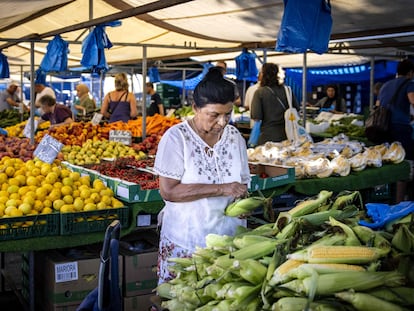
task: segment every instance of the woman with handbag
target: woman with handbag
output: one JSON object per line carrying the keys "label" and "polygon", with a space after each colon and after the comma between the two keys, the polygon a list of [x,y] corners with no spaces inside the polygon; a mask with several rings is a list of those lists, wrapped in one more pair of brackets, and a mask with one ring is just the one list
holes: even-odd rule
{"label": "woman with handbag", "polygon": [[397,70],[397,76],[392,80],[388,81],[381,87],[378,99],[381,106],[388,107],[391,112],[391,116],[389,128],[389,141],[400,141],[406,152],[406,159],[414,160],[414,141],[412,138],[412,134],[413,130],[410,124],[410,106],[414,106],[414,81],[412,80],[414,76],[414,63],[408,59],[406,59],[398,63]]}
{"label": "woman with handbag", "polygon": [[[262,77],[260,83],[260,87],[255,91],[251,105],[251,119],[256,122],[261,121],[259,138],[257,144],[262,145],[268,141],[279,142],[287,139],[285,128],[284,112],[290,107],[288,101],[283,83],[279,81],[279,66],[273,63],[265,63],[262,67]],[[292,103],[293,107],[299,110],[299,106],[294,96],[292,94]]]}
{"label": "woman with handbag", "polygon": [[110,92],[105,96],[101,109],[101,114],[108,119],[110,123],[118,121],[129,122],[127,121],[134,118],[138,115],[136,100],[134,94],[128,91],[129,86],[126,73],[119,73],[115,75],[115,90]]}

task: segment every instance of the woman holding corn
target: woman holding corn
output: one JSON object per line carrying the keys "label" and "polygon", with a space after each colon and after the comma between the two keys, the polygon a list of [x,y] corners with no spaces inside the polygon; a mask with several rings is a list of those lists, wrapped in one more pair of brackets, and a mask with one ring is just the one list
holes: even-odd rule
{"label": "woman holding corn", "polygon": [[159,144],[153,169],[159,174],[160,192],[165,202],[165,207],[160,214],[161,222],[161,228],[158,266],[159,284],[175,277],[168,270],[168,258],[179,257],[190,257],[197,246],[205,248],[205,236],[210,233],[233,235],[237,227],[241,225],[246,225],[246,221],[236,217],[229,217],[224,215],[225,207],[237,198],[244,197],[247,193],[247,186],[250,181],[250,176],[247,159],[246,144],[244,139],[236,128],[228,124],[232,111],[235,96],[234,85],[225,79],[222,74],[217,68],[213,67],[195,89],[193,108],[195,114],[194,118],[171,127],[163,136]]}

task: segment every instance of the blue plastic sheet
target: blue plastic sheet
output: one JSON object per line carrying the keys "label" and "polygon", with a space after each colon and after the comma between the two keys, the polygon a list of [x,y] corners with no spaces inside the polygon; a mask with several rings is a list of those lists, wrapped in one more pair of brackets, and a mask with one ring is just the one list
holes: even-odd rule
{"label": "blue plastic sheet", "polygon": [[7,56],[5,56],[0,50],[0,78],[9,78],[10,76],[9,70],[9,66],[7,58]]}
{"label": "blue plastic sheet", "polygon": [[108,49],[112,47],[112,44],[107,35],[105,31],[105,26],[109,26],[114,27],[121,25],[121,21],[115,21],[113,22],[107,23],[100,25],[95,26],[85,39],[82,44],[82,54],[81,64],[85,67],[92,70],[92,72],[105,72],[109,69],[108,65],[106,61],[104,50],[106,48]]}
{"label": "blue plastic sheet", "polygon": [[[190,79],[186,79],[184,82],[185,88],[187,90],[194,90],[197,85],[204,77],[207,73],[209,69],[210,68],[214,66],[209,62],[210,63],[205,63],[203,66],[203,70],[199,75],[195,77]],[[169,80],[161,80],[161,83],[166,84],[167,84],[178,87],[182,89],[183,85],[183,81],[181,80],[177,81],[176,79],[175,81]]]}
{"label": "blue plastic sheet", "polygon": [[279,32],[277,37],[276,50],[291,53],[303,53],[309,50],[322,54],[328,50],[328,45],[332,27],[331,7],[329,0],[284,0],[284,12]]}
{"label": "blue plastic sheet", "polygon": [[237,80],[257,81],[258,70],[256,64],[256,55],[252,53],[250,53],[246,50],[243,50],[243,51],[240,55],[235,58],[236,66],[236,76]]}
{"label": "blue plastic sheet", "polygon": [[160,75],[157,67],[155,66],[151,66],[148,71],[150,82],[154,83],[156,82],[160,82]]}
{"label": "blue plastic sheet", "polygon": [[359,221],[361,225],[375,229],[381,228],[393,220],[401,218],[409,214],[414,212],[414,201],[403,201],[398,204],[394,205],[390,205],[382,203],[367,203],[366,206],[368,216],[370,216],[373,222],[368,222],[363,220]]}
{"label": "blue plastic sheet", "polygon": [[40,68],[36,70],[35,75],[35,84],[41,84],[46,85],[46,72],[41,69],[43,68]]}
{"label": "blue plastic sheet", "polygon": [[40,67],[43,71],[48,72],[54,71],[58,72],[63,71],[67,71],[68,67],[68,55],[69,51],[68,47],[68,43],[62,39],[60,35],[56,35],[53,40],[48,43],[47,47],[47,51],[41,62]]}

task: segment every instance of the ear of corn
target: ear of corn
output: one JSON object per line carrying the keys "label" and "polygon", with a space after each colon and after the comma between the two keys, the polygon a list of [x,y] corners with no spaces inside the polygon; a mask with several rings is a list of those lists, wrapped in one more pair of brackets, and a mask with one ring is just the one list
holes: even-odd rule
{"label": "ear of corn", "polygon": [[324,223],[329,220],[330,216],[338,220],[350,218],[356,216],[358,212],[358,208],[356,206],[352,205],[347,207],[342,210],[328,210],[309,214],[301,216],[300,215],[300,220],[306,223],[316,226],[322,225]]}
{"label": "ear of corn", "polygon": [[349,291],[345,292],[336,293],[335,296],[341,299],[350,303],[358,310],[374,311],[378,310],[397,311],[403,311],[404,309],[397,305],[366,293],[354,292]]}
{"label": "ear of corn", "polygon": [[260,242],[267,241],[276,241],[272,238],[258,235],[242,235],[244,236],[236,237],[234,238],[233,243],[238,249],[241,249],[247,247],[251,245],[254,245]]}
{"label": "ear of corn", "polygon": [[385,300],[404,306],[414,305],[414,299],[413,288],[407,287],[391,287],[393,288],[385,287],[373,289],[366,293],[381,299]]}
{"label": "ear of corn", "polygon": [[312,275],[313,270],[314,271],[319,274],[324,274],[337,272],[356,271],[367,271],[362,267],[357,265],[343,264],[314,264],[304,263],[294,268],[287,272],[285,276],[286,279],[295,279],[293,278],[303,279]]}
{"label": "ear of corn", "polygon": [[[339,272],[319,275],[316,286],[316,295],[330,295],[342,291],[350,289],[357,291],[365,291],[376,287],[385,285],[390,287],[403,285],[405,280],[403,275],[396,271],[388,272],[369,272],[365,271],[361,272],[357,271],[352,272],[346,271],[348,272]],[[304,280],[296,279],[283,284],[283,286],[294,291],[308,295],[315,285],[312,281],[312,277],[306,277]]]}
{"label": "ear of corn", "polygon": [[376,260],[380,257],[380,252],[375,248],[368,247],[362,246],[315,246],[307,248],[307,261],[310,263],[335,263],[356,264],[360,264],[369,263]]}
{"label": "ear of corn", "polygon": [[316,302],[310,302],[309,299],[302,297],[283,297],[273,304],[271,310],[274,311],[300,311],[307,310],[330,311],[338,311],[337,307],[334,305],[329,305],[328,303]]}
{"label": "ear of corn", "polygon": [[401,224],[398,228],[391,242],[393,246],[401,251],[409,253],[414,251],[414,235],[410,230],[406,224]]}
{"label": "ear of corn", "polygon": [[260,284],[262,284],[265,277],[266,276],[267,268],[258,261],[256,260],[250,259],[246,259],[244,260],[240,260],[239,263],[240,270],[239,271],[240,276],[245,280],[255,285]]}
{"label": "ear of corn", "polygon": [[360,206],[362,206],[362,200],[361,195],[359,191],[354,191],[348,194],[340,195],[336,198],[334,202],[331,206],[330,209],[333,210],[341,209],[345,206],[349,205],[357,198],[359,198],[360,202]]}
{"label": "ear of corn", "polygon": [[324,190],[321,190],[316,199],[311,199],[303,201],[287,212],[294,217],[302,216],[308,214],[312,213],[316,210],[322,205],[326,203],[327,200],[331,197],[333,192]]}
{"label": "ear of corn", "polygon": [[343,223],[336,220],[335,218],[331,217],[330,216],[329,221],[330,225],[333,226],[340,227],[346,235],[347,237],[345,243],[345,245],[352,246],[356,246],[361,245],[360,241],[359,240],[352,229],[350,227]]}
{"label": "ear of corn", "polygon": [[364,245],[371,246],[375,247],[383,251],[384,255],[389,253],[391,249],[391,243],[379,232],[375,231],[370,228],[363,226],[358,226],[360,225],[352,227],[352,229],[360,240],[362,241]]}
{"label": "ear of corn", "polygon": [[[243,248],[231,253],[231,256],[236,259],[242,260],[243,259],[249,259],[247,258],[257,259],[262,257],[273,253],[277,244],[281,242],[275,239],[270,239],[268,240],[249,245]],[[228,255],[223,255],[226,256]]]}
{"label": "ear of corn", "polygon": [[263,197],[248,197],[250,198],[246,198],[238,200],[237,200],[226,207],[224,212],[226,216],[236,217],[242,215],[251,213],[251,212],[260,207],[264,206],[265,203],[267,199]]}
{"label": "ear of corn", "polygon": [[268,284],[270,286],[274,286],[278,284],[286,282],[288,280],[292,279],[292,278],[288,276],[289,271],[298,267],[304,263],[304,261],[301,261],[292,259],[288,259],[275,269],[273,274]]}

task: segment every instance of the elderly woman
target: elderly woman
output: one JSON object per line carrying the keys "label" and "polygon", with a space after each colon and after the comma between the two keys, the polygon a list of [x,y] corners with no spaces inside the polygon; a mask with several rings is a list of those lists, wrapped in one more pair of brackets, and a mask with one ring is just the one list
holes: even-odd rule
{"label": "elderly woman", "polygon": [[87,85],[85,84],[78,84],[76,87],[77,97],[79,98],[75,101],[74,106],[75,110],[76,109],[78,115],[86,115],[94,112],[96,108],[96,104],[93,98],[90,97],[89,93],[89,89]]}

